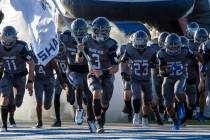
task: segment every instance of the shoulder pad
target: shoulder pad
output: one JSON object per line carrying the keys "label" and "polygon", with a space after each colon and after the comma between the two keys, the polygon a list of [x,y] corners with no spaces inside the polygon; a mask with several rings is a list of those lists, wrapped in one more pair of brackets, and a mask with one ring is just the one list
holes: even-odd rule
{"label": "shoulder pad", "polygon": [[110,38],[105,41],[105,46],[111,48],[109,47],[118,46],[117,44],[118,44],[114,39]]}
{"label": "shoulder pad", "polygon": [[19,48],[27,48],[25,49],[29,50],[28,45],[25,41],[17,40],[15,45]]}

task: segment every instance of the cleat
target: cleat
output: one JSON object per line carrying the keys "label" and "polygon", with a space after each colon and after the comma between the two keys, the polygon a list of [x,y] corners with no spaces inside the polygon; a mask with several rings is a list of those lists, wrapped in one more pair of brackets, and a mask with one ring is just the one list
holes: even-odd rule
{"label": "cleat", "polygon": [[40,122],[36,122],[38,123],[33,127],[35,128],[39,128],[37,129],[42,128],[43,128],[43,124],[41,120]]}
{"label": "cleat", "polygon": [[185,107],[184,103],[178,103],[177,108],[177,114],[179,119],[184,119],[185,117]]}
{"label": "cleat", "polygon": [[83,121],[83,119],[84,109],[77,109],[76,112],[75,121],[77,125],[82,125]]}
{"label": "cleat", "polygon": [[7,126],[5,125],[4,124],[0,130],[0,132],[7,132]]}
{"label": "cleat", "polygon": [[165,119],[165,114],[164,113],[160,113],[160,117],[163,122]]}
{"label": "cleat", "polygon": [[10,123],[9,128],[16,128],[17,127],[16,124],[11,124]]}
{"label": "cleat", "polygon": [[172,130],[179,130],[180,129],[180,125],[177,121],[177,123],[173,123]]}
{"label": "cleat", "polygon": [[61,127],[61,121],[57,121],[57,120],[50,126],[53,127]]}
{"label": "cleat", "polygon": [[96,126],[95,121],[88,121],[87,124],[88,122],[89,129],[91,133],[96,133],[97,131],[97,130]]}
{"label": "cleat", "polygon": [[2,128],[1,127],[0,132],[7,132],[7,129],[6,128]]}
{"label": "cleat", "polygon": [[104,133],[104,126],[101,118],[99,121],[98,119],[98,122],[97,133]]}
{"label": "cleat", "polygon": [[99,127],[98,129],[97,127],[97,133],[104,133],[104,128],[103,127]]}
{"label": "cleat", "polygon": [[142,117],[142,127],[148,127],[149,123],[148,122],[148,118],[146,118]]}
{"label": "cleat", "polygon": [[133,120],[133,126],[139,126],[140,124],[140,114],[138,113],[134,113]]}

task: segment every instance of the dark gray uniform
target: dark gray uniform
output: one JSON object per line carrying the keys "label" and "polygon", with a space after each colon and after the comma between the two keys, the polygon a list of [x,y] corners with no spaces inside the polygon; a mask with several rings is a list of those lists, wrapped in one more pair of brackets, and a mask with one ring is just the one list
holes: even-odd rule
{"label": "dark gray uniform", "polygon": [[[2,85],[1,84],[3,95],[4,97],[6,93],[7,98],[8,97],[9,97],[8,110],[11,114],[9,115],[13,116],[15,111],[16,107],[20,107],[22,104],[25,92],[26,78],[26,76],[28,72],[26,68],[26,61],[30,61],[32,58],[30,53],[29,52],[27,47],[28,47],[26,43],[22,41],[16,41],[16,44],[11,49],[1,48],[2,49],[1,53],[3,53],[1,59],[3,63],[4,73],[4,77],[1,81]],[[16,94],[14,93],[13,86],[16,90]]]}
{"label": "dark gray uniform", "polygon": [[[125,65],[124,63],[120,63],[120,67],[121,73],[126,73],[129,77],[130,75],[130,68],[127,62]],[[124,91],[125,90],[131,90],[131,88],[130,81],[126,80],[122,77],[122,82]],[[118,50],[117,55],[120,60],[121,58],[125,52],[125,51],[127,44],[125,44],[121,46],[120,47]]]}
{"label": "dark gray uniform", "polygon": [[[70,84],[67,78],[66,71],[67,73],[68,62],[67,58],[66,53],[62,55],[58,54],[56,58],[54,59],[57,61],[59,69],[60,69],[61,74],[64,81],[68,86],[68,87],[72,89],[72,85]],[[62,91],[62,87],[61,87],[59,78],[57,76],[55,84],[55,94],[56,94],[60,95]]]}
{"label": "dark gray uniform", "polygon": [[141,52],[136,49],[132,46],[131,45],[127,45],[125,54],[123,59],[125,59],[127,58],[130,64],[131,68],[131,89],[133,96],[134,100],[137,99],[141,99],[141,91],[143,94],[143,99],[144,103],[148,103],[152,101],[152,88],[151,73],[151,69],[154,65],[156,60],[156,50],[153,48],[148,46],[143,52]]}
{"label": "dark gray uniform", "polygon": [[187,75],[187,70],[186,65],[188,62],[189,58],[194,57],[193,54],[194,53],[190,51],[189,48],[182,47],[181,50],[181,51],[178,55],[174,57],[170,55],[168,55],[165,49],[161,49],[158,53],[157,56],[159,60],[160,66],[167,66],[167,70],[168,68],[171,72],[169,74],[165,75],[162,86],[162,90],[165,103],[166,107],[172,106],[174,102],[174,95],[180,94],[184,94],[185,92],[186,83]]}
{"label": "dark gray uniform", "polygon": [[[194,106],[196,104],[196,100],[198,93],[198,89],[197,89],[199,81],[199,77],[198,64],[199,63],[197,59],[194,57],[193,57],[189,59],[188,68],[187,66],[188,74],[188,78],[186,84],[186,92],[188,99],[189,105]],[[190,50],[194,52],[198,52],[198,47],[194,42],[190,41],[190,47],[189,45]]]}
{"label": "dark gray uniform", "polygon": [[18,108],[22,104],[25,91],[26,80],[26,76],[28,72],[26,66],[26,61],[28,61],[32,60],[32,57],[29,51],[28,52],[28,47],[26,43],[22,41],[17,40],[16,44],[10,49],[6,49],[0,42],[0,58],[2,59],[4,70],[4,75],[2,79],[2,85],[1,83],[2,93],[4,97],[9,97],[14,96],[13,92],[13,88],[14,86],[17,90],[17,93],[15,97],[10,100],[10,104],[15,104]]}
{"label": "dark gray uniform", "polygon": [[45,67],[37,62],[35,66],[35,80],[34,84],[35,94],[37,102],[41,103],[42,105],[43,97],[44,94],[44,107],[45,109],[49,109],[51,106],[53,94],[55,82],[52,63],[51,60]]}
{"label": "dark gray uniform", "polygon": [[[110,38],[103,42],[99,43],[94,40],[95,39],[89,38],[85,44],[85,50],[89,57],[90,57],[91,65],[89,65],[90,68],[88,69],[96,69],[101,70],[109,68],[113,65],[117,65],[118,63],[118,61],[116,55],[116,51],[118,47],[116,41]],[[88,77],[88,86],[91,92],[93,93],[93,91],[98,90],[102,90],[102,99],[101,101],[104,106],[108,106],[113,93],[114,75],[110,75],[104,79],[100,79],[94,76],[89,74]]]}
{"label": "dark gray uniform", "polygon": [[[155,64],[154,70],[152,74],[152,78],[154,85],[155,91],[158,97],[158,101],[159,107],[160,112],[163,113],[164,111],[164,106],[163,104],[164,100],[162,94],[162,89],[163,77],[160,76],[159,72],[159,68],[158,64],[159,63]],[[156,53],[162,48],[156,43],[152,43],[150,46],[151,47],[156,51]]]}
{"label": "dark gray uniform", "polygon": [[72,40],[69,44],[65,44],[65,45],[67,49],[67,53],[69,66],[69,70],[68,75],[67,77],[70,83],[75,89],[80,88],[82,88],[84,92],[84,95],[87,101],[92,101],[92,95],[88,88],[87,81],[87,75],[89,71],[87,61],[85,60],[81,63],[80,64],[75,62],[77,52],[77,48],[76,44],[77,44],[72,38]]}

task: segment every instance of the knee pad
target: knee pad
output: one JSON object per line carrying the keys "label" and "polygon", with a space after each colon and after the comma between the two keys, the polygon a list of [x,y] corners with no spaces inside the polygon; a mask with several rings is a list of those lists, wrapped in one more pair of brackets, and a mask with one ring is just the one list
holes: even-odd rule
{"label": "knee pad", "polygon": [[94,105],[93,105],[95,116],[100,116],[101,114],[101,104],[100,99],[94,99]]}

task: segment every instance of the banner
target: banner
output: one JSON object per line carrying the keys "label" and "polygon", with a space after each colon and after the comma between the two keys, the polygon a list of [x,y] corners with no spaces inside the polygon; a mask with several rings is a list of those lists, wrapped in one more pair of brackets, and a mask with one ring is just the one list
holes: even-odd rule
{"label": "banner", "polygon": [[21,11],[25,21],[27,23],[32,40],[32,48],[38,60],[38,63],[45,65],[52,59],[56,56],[59,50],[59,45],[57,37],[57,30],[54,19],[56,19],[52,16],[54,15],[54,11],[50,4],[45,0],[10,0],[11,6],[17,11]]}

